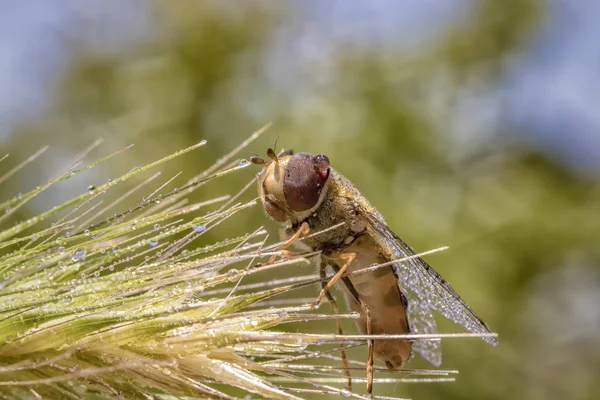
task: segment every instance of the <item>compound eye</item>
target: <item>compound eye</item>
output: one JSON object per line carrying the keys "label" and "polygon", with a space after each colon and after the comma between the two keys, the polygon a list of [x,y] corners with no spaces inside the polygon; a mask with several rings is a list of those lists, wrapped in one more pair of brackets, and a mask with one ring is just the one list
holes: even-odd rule
{"label": "compound eye", "polygon": [[284,194],[287,205],[292,210],[298,212],[305,211],[315,207],[319,199],[324,186],[329,176],[330,169],[329,159],[324,155],[313,156],[313,155],[300,153],[292,156],[286,165],[284,181]]}

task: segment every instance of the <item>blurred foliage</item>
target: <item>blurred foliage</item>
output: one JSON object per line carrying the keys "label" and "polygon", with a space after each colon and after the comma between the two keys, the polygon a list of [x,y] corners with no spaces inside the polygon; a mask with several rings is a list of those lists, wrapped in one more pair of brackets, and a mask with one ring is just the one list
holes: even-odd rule
{"label": "blurred foliage", "polygon": [[[481,341],[445,342],[444,367],[461,370],[458,383],[395,387],[396,394],[418,398],[471,398],[592,399],[600,394],[596,376],[600,364],[597,304],[589,290],[598,291],[600,179],[577,175],[533,146],[506,141],[505,131],[485,132],[466,138],[457,133],[471,116],[461,111],[466,98],[496,91],[503,72],[543,26],[544,7],[537,0],[482,1],[474,2],[460,18],[413,51],[376,44],[368,47],[341,42],[324,62],[308,62],[291,70],[286,88],[268,75],[278,61],[285,66],[285,60],[274,60],[271,51],[283,39],[285,48],[295,47],[294,35],[302,30],[302,7],[295,3],[252,1],[232,5],[222,2],[155,2],[155,30],[137,47],[116,53],[96,52],[72,39],[74,57],[63,73],[50,106],[44,114],[16,129],[6,151],[17,161],[47,142],[57,150],[49,158],[60,160],[102,136],[111,150],[135,142],[139,156],[163,154],[206,138],[217,155],[224,153],[240,142],[247,134],[272,119],[276,126],[253,150],[260,154],[275,141],[277,130],[282,132],[278,145],[302,151],[327,153],[335,168],[351,179],[383,214],[392,228],[420,251],[446,244],[452,249],[430,261],[500,336],[500,347],[491,348]],[[276,232],[258,208],[212,234],[232,230],[244,233],[263,225]],[[167,173],[205,169],[216,157],[185,157],[170,165]],[[206,195],[235,193],[252,175],[227,177],[226,184],[208,188]],[[558,276],[576,277],[583,274],[592,289],[576,286],[577,279],[558,279],[555,290],[567,293],[559,304],[544,284]],[[31,181],[11,181],[0,188],[3,197],[35,184],[38,173],[32,173]],[[92,181],[106,179],[124,166],[114,164],[87,178]],[[574,314],[597,324],[579,326]],[[443,323],[444,332],[454,331],[456,327]],[[527,132],[511,132],[511,137],[525,137]],[[335,328],[323,325],[321,332]],[[281,36],[284,27],[292,31]],[[133,167],[137,159],[127,159]]]}

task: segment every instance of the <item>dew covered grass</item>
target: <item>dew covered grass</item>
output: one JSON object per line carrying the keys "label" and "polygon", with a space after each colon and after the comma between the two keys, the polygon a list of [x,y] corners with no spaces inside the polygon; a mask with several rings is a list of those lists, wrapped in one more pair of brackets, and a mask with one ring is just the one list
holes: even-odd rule
{"label": "dew covered grass", "polygon": [[[0,205],[0,397],[33,399],[122,398],[267,398],[284,399],[311,398],[318,394],[363,398],[364,360],[349,360],[354,380],[353,392],[345,388],[337,346],[349,348],[365,345],[364,338],[285,332],[281,325],[299,321],[307,326],[325,320],[333,333],[334,317],[326,305],[316,312],[306,304],[314,299],[275,297],[319,282],[315,274],[283,279],[272,279],[259,284],[244,283],[244,277],[269,270],[310,264],[310,252],[291,259],[277,258],[273,264],[264,264],[269,257],[278,255],[276,243],[269,243],[266,231],[261,226],[250,232],[238,232],[217,242],[196,247],[194,241],[224,221],[257,205],[257,199],[238,201],[241,194],[254,189],[253,181],[241,188],[233,188],[230,195],[190,204],[188,197],[206,183],[248,167],[248,161],[237,159],[237,154],[263,132],[266,126],[199,175],[188,178],[187,184],[173,188],[174,177],[156,185],[161,164],[206,145],[204,141],[128,172],[101,185],[89,187],[81,194],[38,215],[17,223],[9,222],[12,215],[45,190],[70,177],[122,155],[128,147],[84,167],[78,164],[85,152],[74,161],[72,168],[29,192],[3,201]],[[418,382],[451,380],[455,371],[413,370],[394,372],[391,378],[376,375],[376,383]],[[141,173],[146,179],[114,201],[104,204],[104,194]],[[16,168],[3,170],[0,156],[0,184],[44,152],[43,148]],[[120,203],[123,198],[136,198],[136,204],[123,209]],[[142,194],[150,181],[155,184],[150,193]],[[357,318],[352,313],[337,318]]]}

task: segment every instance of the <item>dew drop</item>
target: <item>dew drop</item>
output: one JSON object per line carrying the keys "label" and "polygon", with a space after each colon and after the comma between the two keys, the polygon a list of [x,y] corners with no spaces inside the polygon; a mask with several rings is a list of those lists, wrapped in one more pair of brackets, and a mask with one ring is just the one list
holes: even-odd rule
{"label": "dew drop", "polygon": [[159,230],[160,228],[160,223],[159,225],[158,223],[154,225],[153,228],[155,230]]}
{"label": "dew drop", "polygon": [[344,397],[348,397],[352,394],[350,390],[346,388],[343,388],[342,390],[341,388],[340,395]]}
{"label": "dew drop", "polygon": [[201,225],[192,225],[192,229],[196,232],[200,233],[205,231],[206,230],[206,226],[203,224],[199,224]]}
{"label": "dew drop", "polygon": [[64,254],[65,250],[65,247],[63,246],[59,246],[57,250],[59,254]]}
{"label": "dew drop", "polygon": [[227,272],[228,280],[230,281],[234,281],[238,279],[239,275],[239,271],[236,269],[231,269]]}
{"label": "dew drop", "polygon": [[219,362],[213,362],[213,364],[209,367],[210,369],[213,373],[218,375],[222,373],[223,371],[223,365]]}
{"label": "dew drop", "polygon": [[84,258],[86,254],[86,250],[80,248],[76,250],[72,258],[73,261],[77,261],[79,259]]}
{"label": "dew drop", "polygon": [[84,233],[85,236],[89,236],[90,235],[90,231],[89,230],[85,230]]}
{"label": "dew drop", "polygon": [[243,160],[240,160],[239,165],[241,167],[245,167],[249,165],[251,163],[247,160],[245,159],[241,159]]}
{"label": "dew drop", "polygon": [[152,247],[154,247],[158,245],[158,241],[156,240],[151,240],[147,243]]}

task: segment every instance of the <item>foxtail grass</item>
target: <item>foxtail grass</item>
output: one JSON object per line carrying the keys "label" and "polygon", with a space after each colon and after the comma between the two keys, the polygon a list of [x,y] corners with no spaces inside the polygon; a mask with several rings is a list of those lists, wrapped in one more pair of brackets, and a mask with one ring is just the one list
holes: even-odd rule
{"label": "foxtail grass", "polygon": [[[333,315],[307,306],[314,298],[276,297],[320,281],[315,274],[268,280],[259,284],[244,282],[244,277],[269,270],[310,264],[311,254],[265,263],[270,256],[278,256],[277,243],[268,244],[268,236],[261,226],[250,232],[239,232],[212,244],[195,247],[196,240],[223,222],[257,205],[257,200],[239,202],[240,195],[253,184],[232,190],[230,195],[190,204],[188,197],[207,183],[246,168],[250,163],[235,156],[264,131],[266,127],[183,185],[172,189],[174,178],[157,184],[161,164],[207,145],[204,141],[129,172],[102,185],[88,187],[85,192],[24,221],[11,223],[11,217],[39,194],[62,181],[122,154],[128,147],[83,167],[78,163],[89,150],[100,145],[100,140],[75,159],[73,166],[45,184],[0,203],[0,398],[31,399],[125,398],[129,399],[188,398],[257,398],[296,399],[328,394],[362,398],[365,360],[349,360],[355,391],[346,390],[338,350],[364,345],[366,337],[321,334],[283,332],[282,325],[297,321],[307,325],[336,318],[357,318],[354,314]],[[456,371],[434,370],[396,371],[392,378],[376,377],[376,383],[448,381]],[[112,202],[104,204],[105,195],[139,174],[151,175]],[[45,147],[13,169],[1,169],[4,156],[0,155],[0,184],[44,152]],[[133,206],[120,207],[124,198],[140,198]]]}

